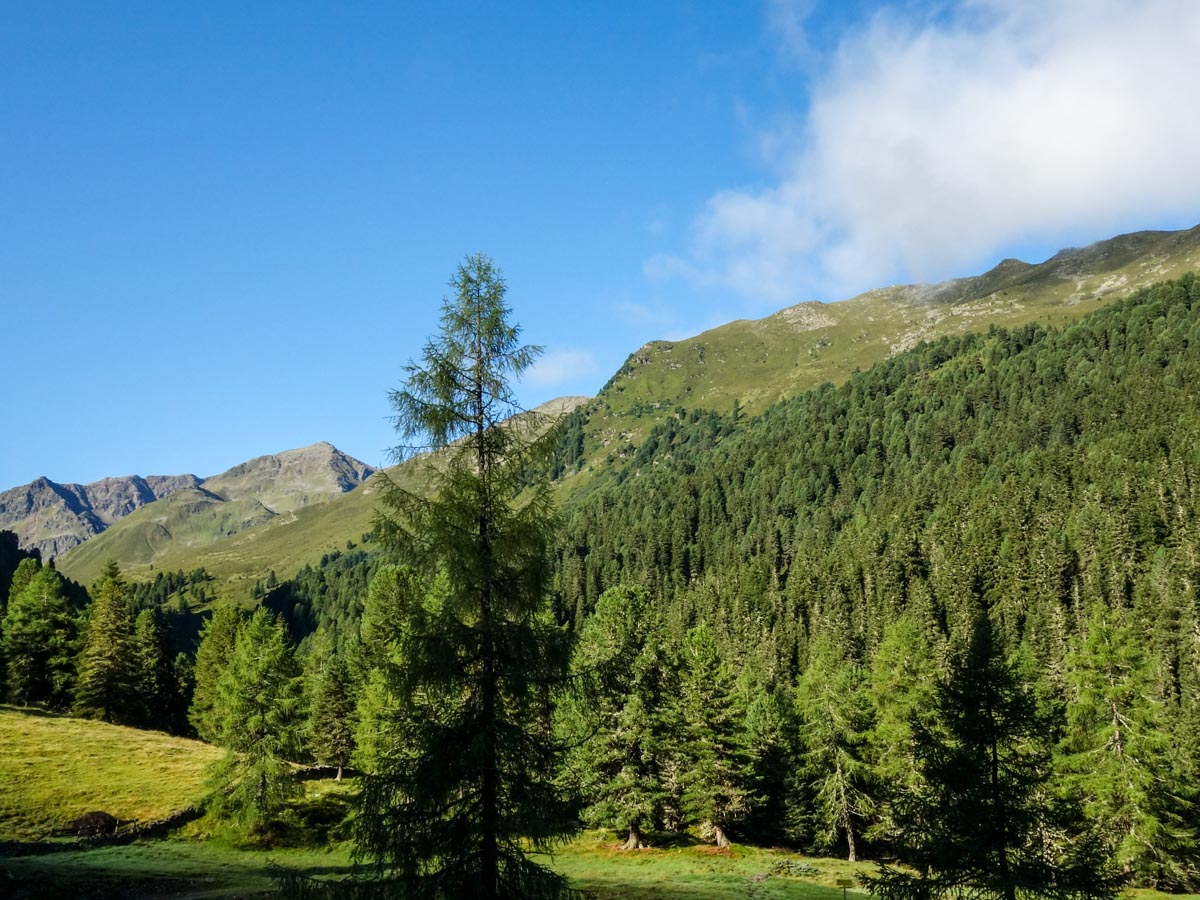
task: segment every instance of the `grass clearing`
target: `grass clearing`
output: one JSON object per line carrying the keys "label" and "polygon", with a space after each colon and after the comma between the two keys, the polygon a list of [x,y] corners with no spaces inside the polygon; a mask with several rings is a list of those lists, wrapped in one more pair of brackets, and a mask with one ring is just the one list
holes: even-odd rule
{"label": "grass clearing", "polygon": [[[336,877],[350,871],[350,855],[346,848],[246,850],[211,841],[176,840],[137,843],[129,846],[0,861],[0,879],[6,879],[17,897],[117,897],[144,898],[170,896],[208,898],[269,894],[273,889],[271,866],[279,865],[321,877]],[[723,900],[840,900],[841,890],[832,886],[835,879],[856,868],[843,861],[802,858],[789,853],[736,846],[731,853],[716,853],[710,846],[690,844],[631,852],[617,850],[615,836],[588,833],[542,861],[568,876],[576,886],[600,900],[678,898],[709,898]],[[782,859],[805,861],[820,870],[814,881],[769,874],[773,864]]]}
{"label": "grass clearing", "polygon": [[220,750],[202,742],[38,711],[0,705],[0,840],[34,840],[90,811],[103,810],[123,821],[152,821],[189,806],[203,795],[206,764],[222,755]]}
{"label": "grass clearing", "polygon": [[[712,898],[716,900],[800,900],[841,900],[842,890],[835,886],[837,878],[853,878],[859,872],[872,870],[870,864],[852,864],[843,860],[813,859],[785,851],[735,845],[729,852],[719,852],[710,845],[684,842],[636,851],[619,851],[620,841],[614,833],[592,832],[583,835],[543,861],[569,877],[575,886],[599,898],[637,898],[641,900],[659,900],[663,898]],[[782,861],[806,864],[818,870],[815,876],[800,878],[772,873],[773,868]],[[860,888],[848,892],[863,894]]]}

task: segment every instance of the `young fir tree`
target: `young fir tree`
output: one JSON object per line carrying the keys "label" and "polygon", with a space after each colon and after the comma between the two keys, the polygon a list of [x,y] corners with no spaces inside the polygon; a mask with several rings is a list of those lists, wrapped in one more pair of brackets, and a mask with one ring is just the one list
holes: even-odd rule
{"label": "young fir tree", "polygon": [[143,725],[150,728],[181,734],[186,727],[181,690],[177,674],[170,633],[166,618],[158,607],[142,609],[135,620],[133,641],[135,650],[136,688]]}
{"label": "young fir tree", "polygon": [[398,455],[433,450],[429,494],[416,496],[393,481],[383,495],[387,510],[379,521],[381,540],[426,577],[424,595],[401,597],[395,654],[405,665],[391,667],[387,693],[395,699],[404,745],[378,755],[375,772],[364,777],[356,826],[359,853],[373,863],[377,875],[414,894],[484,898],[560,896],[569,892],[565,878],[527,858],[524,844],[543,850],[571,832],[570,809],[554,780],[561,751],[551,732],[552,696],[567,674],[570,653],[565,633],[549,619],[550,568],[547,548],[553,521],[549,483],[543,478],[529,484],[529,472],[545,471],[557,437],[537,416],[517,414],[512,385],[536,358],[539,349],[518,344],[519,328],[509,323],[503,278],[487,257],[468,257],[451,282],[455,295],[444,302],[439,334],[426,344],[421,363],[408,365],[406,387],[391,394],[398,429],[408,443]]}
{"label": "young fir tree", "polygon": [[1099,844],[1089,834],[1079,834],[1079,812],[1056,802],[1049,793],[1051,737],[1056,727],[1041,714],[1031,688],[1020,679],[1017,668],[1006,659],[1004,649],[986,612],[978,612],[968,646],[953,659],[948,676],[939,685],[934,705],[939,718],[935,729],[914,722],[916,757],[924,788],[896,806],[894,850],[905,870],[883,865],[875,876],[864,879],[870,891],[884,900],[906,900],[964,896],[1011,899],[1037,896],[1075,900],[1115,897],[1120,883]]}
{"label": "young fir tree", "polygon": [[319,763],[337,767],[336,781],[341,781],[344,767],[349,764],[355,749],[354,733],[355,723],[356,694],[349,667],[338,653],[332,653],[327,659],[318,680],[312,703],[309,726],[313,753]]}
{"label": "young fir tree", "polygon": [[214,711],[220,718],[220,742],[229,754],[214,767],[209,808],[220,818],[229,821],[249,835],[263,830],[291,798],[303,793],[287,761],[297,758],[300,744],[302,681],[294,659],[285,626],[275,615],[261,607],[237,632],[232,653],[217,682]]}
{"label": "young fir tree", "polygon": [[1170,708],[1157,696],[1154,660],[1146,651],[1143,630],[1134,627],[1128,610],[1098,607],[1091,617],[1085,634],[1068,656],[1066,668],[1069,690],[1067,735],[1063,743],[1067,790],[1081,802],[1086,816],[1103,831],[1117,864],[1135,877],[1137,883],[1178,889],[1186,887],[1194,876],[1200,844],[1197,810],[1185,785],[1176,782],[1177,767]]}
{"label": "young fir tree", "polygon": [[587,824],[624,830],[628,835],[622,849],[633,850],[643,847],[643,833],[658,824],[668,795],[663,775],[669,748],[660,711],[670,693],[670,673],[663,657],[663,637],[644,590],[620,586],[607,590],[598,600],[594,613],[584,622],[572,664],[581,679],[594,678],[593,689],[580,691],[563,704],[561,717],[574,745],[568,756],[568,770],[577,778],[585,805],[582,816]]}
{"label": "young fir tree", "polygon": [[691,629],[684,640],[682,650],[683,662],[676,741],[681,768],[679,777],[683,788],[682,801],[685,814],[711,832],[718,847],[729,847],[729,830],[744,817],[749,809],[752,768],[746,745],[743,708],[734,689],[733,668],[721,657],[709,628],[702,624]]}
{"label": "young fir tree", "polygon": [[73,650],[77,629],[75,616],[69,604],[66,586],[61,576],[51,566],[37,568],[22,588],[17,590],[25,563],[17,571],[0,635],[0,654],[4,659],[6,696],[9,702],[24,705],[44,705],[54,708],[64,708],[70,698],[74,672]]}
{"label": "young fir tree", "polygon": [[200,738],[211,743],[221,744],[224,715],[217,705],[219,680],[231,657],[239,628],[243,621],[243,613],[233,601],[227,599],[216,602],[212,616],[203,626],[192,675],[194,685],[188,719]]}
{"label": "young fir tree", "polygon": [[83,646],[77,661],[78,673],[73,711],[77,716],[99,719],[109,723],[130,724],[138,720],[137,660],[134,648],[132,622],[125,582],[115,561],[107,559],[91,591],[92,601],[86,623]]}
{"label": "young fir tree", "polygon": [[0,532],[0,538],[6,537],[7,552],[19,559],[8,580],[8,584],[4,589],[0,605],[0,696],[8,697],[5,676],[4,639],[3,637],[7,612],[11,599],[23,592],[40,569],[40,559],[35,556],[24,556],[18,547],[16,535],[11,532]]}
{"label": "young fir tree", "polygon": [[861,835],[875,808],[867,742],[871,724],[871,710],[861,667],[847,658],[829,634],[821,634],[810,645],[810,660],[797,686],[796,706],[800,729],[800,762],[798,774],[813,799],[810,811],[815,838],[820,846],[828,849],[844,839],[850,862],[857,859],[857,836]]}

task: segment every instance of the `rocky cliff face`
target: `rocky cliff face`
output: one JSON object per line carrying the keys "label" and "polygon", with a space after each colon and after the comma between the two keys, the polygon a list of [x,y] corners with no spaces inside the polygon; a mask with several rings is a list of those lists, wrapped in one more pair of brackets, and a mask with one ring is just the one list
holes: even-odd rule
{"label": "rocky cliff face", "polygon": [[87,484],[60,484],[42,476],[29,484],[0,493],[0,528],[16,532],[21,547],[40,550],[44,559],[52,558],[99,533],[134,510],[185,487],[199,485],[200,479],[193,475],[111,477]]}
{"label": "rocky cliff face", "polygon": [[224,500],[256,499],[275,514],[289,512],[314,502],[319,502],[353,489],[375,472],[373,468],[343,453],[327,442],[320,442],[307,447],[254,458],[204,481],[204,489]]}

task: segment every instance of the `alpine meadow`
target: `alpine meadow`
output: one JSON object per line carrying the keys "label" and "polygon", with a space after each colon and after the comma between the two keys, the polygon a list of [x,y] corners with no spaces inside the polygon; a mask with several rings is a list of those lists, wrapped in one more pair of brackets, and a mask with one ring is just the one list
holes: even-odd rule
{"label": "alpine meadow", "polygon": [[268,898],[439,900],[1200,900],[1200,172],[1193,92],[1200,79],[1200,13],[1190,1],[1014,3],[997,0],[766,0],[753,4],[331,6],[295,8],[216,1],[201,11],[174,5],[0,7],[1,102],[12,139],[0,144],[0,277],[9,395],[0,460],[0,898]]}

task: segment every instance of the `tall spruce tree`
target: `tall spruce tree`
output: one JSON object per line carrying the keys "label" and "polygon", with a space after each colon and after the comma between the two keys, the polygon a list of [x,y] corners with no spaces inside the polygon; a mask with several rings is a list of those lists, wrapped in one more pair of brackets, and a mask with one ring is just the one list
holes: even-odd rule
{"label": "tall spruce tree", "polygon": [[916,757],[924,782],[922,789],[896,806],[895,853],[908,871],[882,865],[875,876],[864,879],[870,891],[884,900],[936,900],[943,897],[1015,898],[1040,896],[1073,900],[1115,897],[1121,881],[1094,835],[1080,832],[1080,816],[1075,808],[1056,802],[1049,790],[1051,739],[1056,729],[1039,710],[1031,686],[1021,681],[1017,667],[1006,659],[1005,650],[986,611],[977,613],[969,643],[952,661],[947,678],[940,683],[935,700],[938,722],[932,729],[915,722]]}
{"label": "tall spruce tree", "polygon": [[622,849],[633,850],[643,846],[643,833],[659,823],[668,794],[664,779],[669,747],[662,714],[674,684],[664,652],[662,631],[644,590],[619,585],[605,592],[582,627],[572,666],[581,678],[593,677],[593,689],[581,691],[568,698],[562,709],[563,724],[574,744],[568,756],[568,769],[579,782],[584,802],[583,820],[590,825],[623,829],[628,835]]}
{"label": "tall spruce tree", "polygon": [[115,561],[110,558],[104,562],[100,575],[91,590],[92,602],[88,612],[83,645],[77,662],[78,672],[73,710],[76,715],[112,723],[129,724],[138,720],[137,663],[133,640],[133,626],[125,582]]}
{"label": "tall spruce tree", "polygon": [[356,693],[350,669],[340,654],[334,653],[327,657],[324,667],[318,677],[310,714],[309,728],[313,753],[319,763],[337,767],[336,781],[341,781],[344,767],[349,764],[355,749],[354,733],[355,725]]}
{"label": "tall spruce tree", "polygon": [[141,610],[134,623],[134,642],[136,670],[136,692],[139,698],[141,721],[146,727],[177,733],[186,731],[186,717],[167,618],[157,606]]}
{"label": "tall spruce tree", "polygon": [[203,626],[192,675],[194,686],[188,716],[190,723],[202,740],[220,745],[224,719],[222,711],[217,706],[219,680],[232,655],[238,630],[243,621],[243,613],[232,600],[224,599],[215,604],[211,618]]}
{"label": "tall spruce tree", "polygon": [[377,757],[376,771],[364,777],[356,826],[358,852],[399,890],[419,896],[554,897],[569,893],[566,879],[527,858],[524,841],[544,850],[572,830],[569,807],[554,780],[560,749],[551,732],[552,696],[568,671],[569,649],[565,633],[549,619],[550,564],[547,551],[553,520],[549,483],[542,477],[529,486],[530,471],[543,471],[558,439],[537,416],[519,413],[511,385],[535,360],[540,349],[519,344],[519,328],[509,322],[503,277],[486,256],[467,258],[450,283],[455,295],[444,302],[439,334],[425,345],[421,362],[408,365],[406,386],[390,395],[404,445],[396,451],[401,457],[432,450],[430,493],[418,497],[393,481],[382,495],[386,508],[378,523],[382,540],[418,572],[420,595],[400,598],[396,653],[405,664],[388,670],[405,745]]}
{"label": "tall spruce tree", "polygon": [[[0,635],[0,654],[4,659],[6,696],[11,703],[63,708],[68,705],[74,681],[74,645],[77,632],[76,617],[69,603],[66,583],[58,572],[49,566],[37,568],[31,575],[24,561],[17,571]],[[23,587],[18,588],[25,575],[29,576]]]}
{"label": "tall spruce tree", "polygon": [[689,818],[711,833],[718,847],[729,847],[729,832],[747,813],[750,807],[753,766],[747,747],[747,736],[744,725],[745,709],[734,689],[733,667],[721,656],[709,627],[702,623],[689,630],[682,647],[683,665],[677,723],[680,729],[678,735],[683,808]]}

